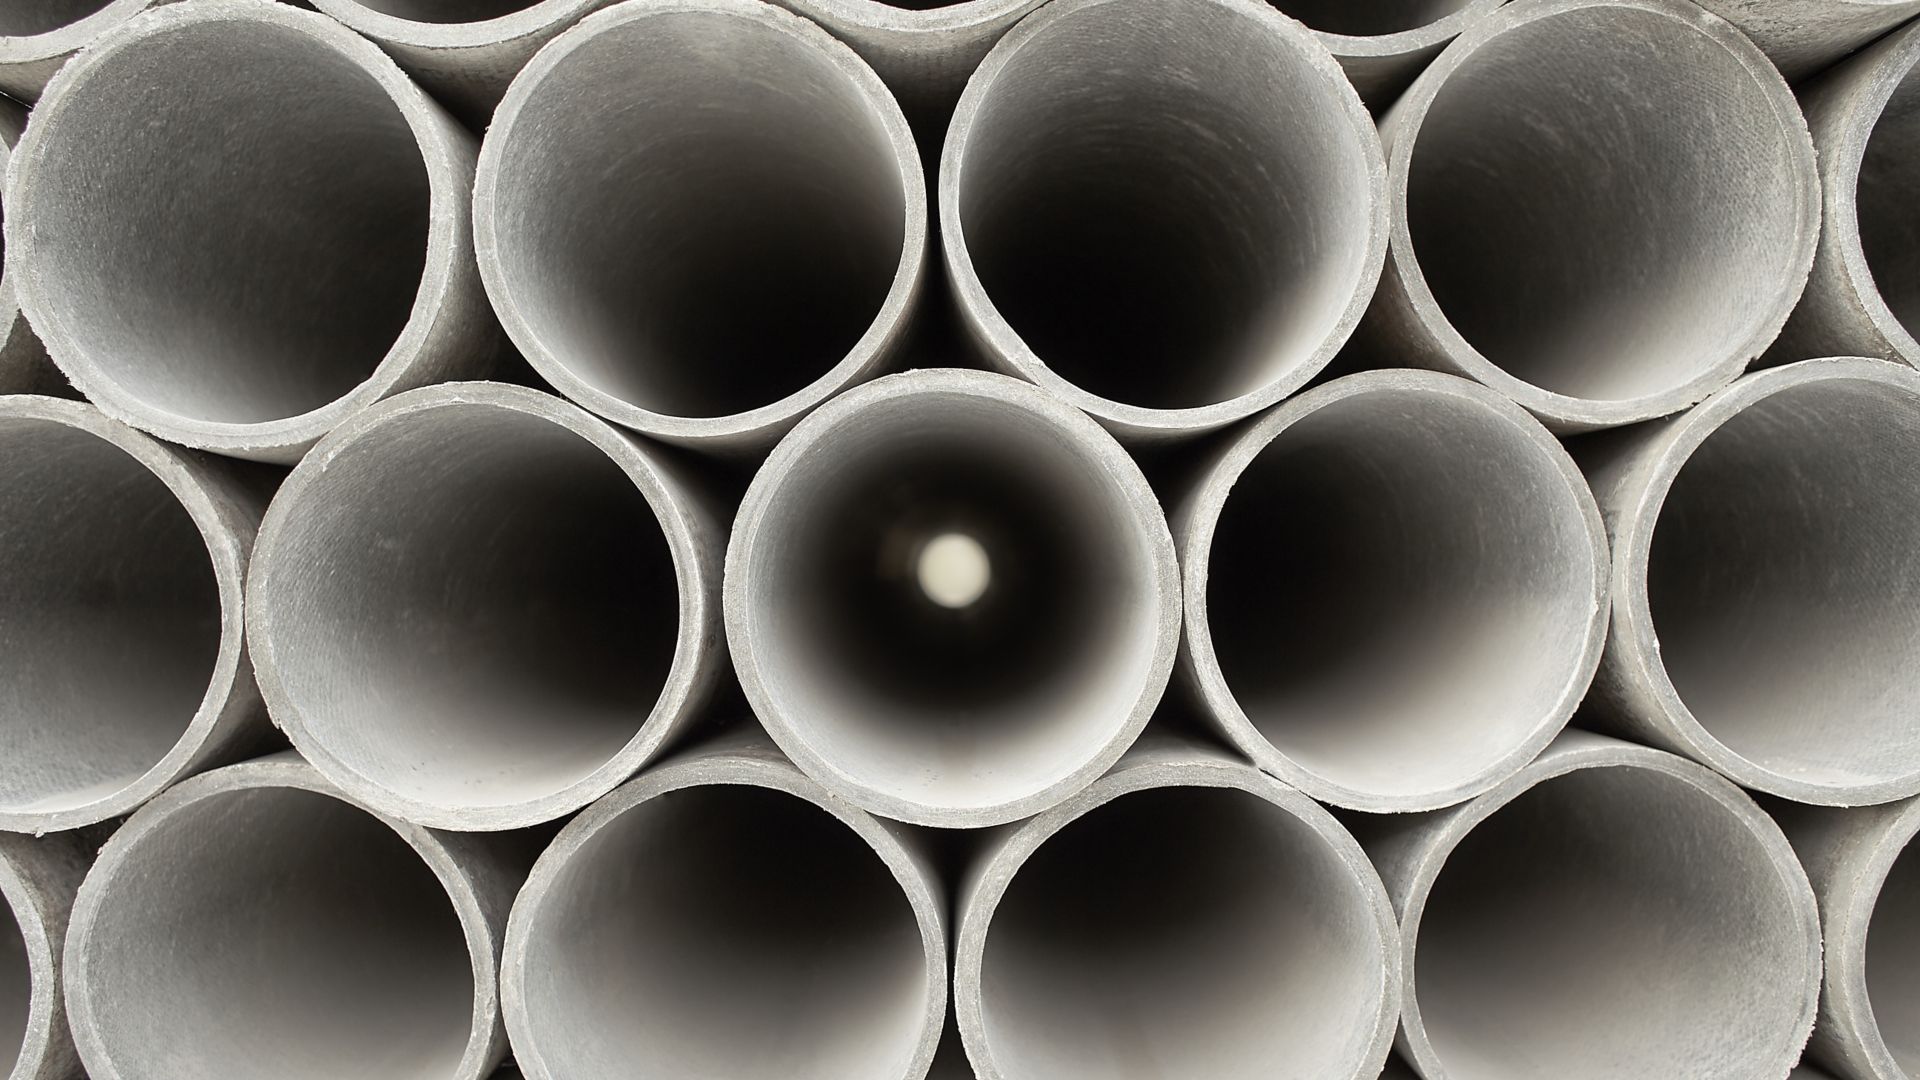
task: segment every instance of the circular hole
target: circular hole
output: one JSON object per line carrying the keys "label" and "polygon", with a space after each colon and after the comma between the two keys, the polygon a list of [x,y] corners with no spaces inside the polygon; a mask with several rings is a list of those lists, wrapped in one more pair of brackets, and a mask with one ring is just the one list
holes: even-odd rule
{"label": "circular hole", "polygon": [[942,533],[921,547],[916,566],[917,580],[927,598],[940,606],[951,609],[964,608],[978,601],[988,588],[991,580],[991,564],[986,551],[978,541],[964,533]]}
{"label": "circular hole", "polygon": [[527,1032],[548,1072],[572,1078],[725,1076],[733,1080],[901,1080],[918,1050],[926,1021],[929,976],[921,930],[899,884],[871,848],[841,821],[783,792],[729,784],[670,791],[627,810],[575,851],[527,916],[523,974]]}
{"label": "circular hole", "polygon": [[1358,3],[1353,0],[1270,0],[1274,7],[1314,29],[1326,33],[1360,37],[1387,35],[1421,28],[1466,8],[1473,0],[1368,0]]}
{"label": "circular hole", "polygon": [[1228,789],[1164,788],[1125,795],[1092,811],[1055,833],[1020,867],[992,916],[981,965],[983,1024],[1003,1076],[1063,1080],[1141,1080],[1170,1076],[1203,1076],[1216,1080],[1266,1080],[1278,1074],[1351,1078],[1372,1049],[1372,1026],[1384,982],[1379,938],[1361,882],[1321,836],[1290,813],[1248,793]]}
{"label": "circular hole", "polygon": [[1856,199],[1858,230],[1863,252],[1880,296],[1910,335],[1920,328],[1920,215],[1913,206],[1910,194],[1920,182],[1920,77],[1910,70],[1892,95],[1869,135],[1857,182]]}
{"label": "circular hole", "polygon": [[1920,473],[1920,393],[1882,380],[1825,379],[1786,387],[1744,408],[1708,435],[1682,466],[1660,507],[1646,571],[1649,611],[1666,672],[1694,719],[1735,754],[1797,781],[1838,786],[1895,780],[1920,772],[1920,746],[1907,736],[1920,701],[1920,670],[1910,660],[1920,633],[1920,507],[1908,495]]}
{"label": "circular hole", "polygon": [[55,421],[15,416],[0,421],[0,603],[0,639],[8,642],[9,674],[0,684],[0,726],[8,752],[0,755],[0,809],[10,813],[48,813],[79,808],[109,797],[153,768],[180,741],[208,693],[221,642],[222,604],[207,544],[186,509],[162,480],[124,450],[96,435]]}
{"label": "circular hole", "polygon": [[472,960],[449,896],[418,854],[382,821],[338,799],[297,788],[255,788],[206,797],[174,811],[125,850],[102,890],[85,940],[94,1031],[117,1075],[132,1080],[179,1076],[232,1078],[268,1075],[295,1080],[331,1080],[343,1076],[377,1076],[394,1080],[442,1080],[454,1074],[470,1039],[475,997]]}
{"label": "circular hole", "polygon": [[12,0],[0,9],[0,36],[33,36],[56,30],[105,9],[113,0]]}
{"label": "circular hole", "polygon": [[1875,901],[1866,947],[1866,977],[1873,1019],[1900,1069],[1910,1075],[1920,1075],[1920,846],[1910,843],[1897,858]]}
{"label": "circular hole", "polygon": [[439,24],[477,23],[523,11],[536,6],[545,0],[349,0],[359,6],[380,13],[416,22]]}
{"label": "circular hole", "polygon": [[1568,10],[1523,23],[1479,44],[1445,79],[1417,130],[1407,178],[1407,223],[1423,276],[1448,321],[1488,361],[1523,381],[1555,394],[1592,400],[1628,400],[1668,393],[1758,350],[1756,338],[1782,314],[1802,245],[1799,142],[1754,74],[1721,42],[1676,15],[1610,5]]}
{"label": "circular hole", "polygon": [[24,935],[10,906],[0,903],[0,1075],[11,1075],[24,1049],[30,1017],[32,1000],[31,970]]}
{"label": "circular hole", "polygon": [[1311,63],[1310,49],[1267,21],[1223,5],[1174,5],[1118,0],[1056,16],[1009,54],[977,103],[957,172],[957,214],[974,272],[995,309],[1050,370],[1086,391],[1127,405],[1168,409],[1207,406],[1252,393],[1301,371],[1335,334],[1367,272],[1371,221],[1367,133],[1354,124],[1345,83]]}
{"label": "circular hole", "polygon": [[42,152],[34,158],[30,203],[15,210],[32,217],[49,337],[62,338],[103,377],[153,411],[204,423],[256,423],[290,418],[327,405],[368,379],[407,323],[426,261],[430,200],[427,169],[407,120],[379,83],[352,60],[301,31],[261,19],[236,17],[167,26],[86,66],[85,77],[38,111]]}
{"label": "circular hole", "polygon": [[1696,1073],[1701,1062],[1714,1062],[1716,1076],[1756,1076],[1785,1067],[1798,1048],[1788,1046],[1801,1018],[1808,943],[1779,871],[1745,822],[1709,794],[1672,775],[1641,768],[1605,766],[1546,779],[1497,810],[1463,838],[1438,875],[1418,925],[1417,989],[1420,1014],[1434,1053],[1451,1075],[1487,1080],[1531,1080],[1546,1075],[1578,1080],[1662,1080]]}

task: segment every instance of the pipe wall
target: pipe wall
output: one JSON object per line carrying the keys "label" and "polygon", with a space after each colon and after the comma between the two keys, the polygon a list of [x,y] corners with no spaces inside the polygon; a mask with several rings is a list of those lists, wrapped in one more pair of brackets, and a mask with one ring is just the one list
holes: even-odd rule
{"label": "pipe wall", "polygon": [[97,38],[147,10],[170,0],[18,0],[0,12],[0,92],[26,103],[36,102],[54,73],[76,53]]}
{"label": "pipe wall", "polygon": [[6,907],[0,913],[0,1072],[15,1080],[85,1080],[68,1025],[62,989],[63,948],[75,893],[92,860],[93,852],[78,834],[36,838],[0,833],[0,899]]}
{"label": "pipe wall", "polygon": [[1732,22],[1761,48],[1789,80],[1797,81],[1818,72],[1920,12],[1920,0],[1695,0],[1701,7]]}
{"label": "pipe wall", "polygon": [[1307,25],[1337,59],[1364,101],[1375,110],[1384,110],[1453,38],[1500,6],[1506,0],[1376,0],[1356,3],[1351,0],[1273,0],[1275,8]]}

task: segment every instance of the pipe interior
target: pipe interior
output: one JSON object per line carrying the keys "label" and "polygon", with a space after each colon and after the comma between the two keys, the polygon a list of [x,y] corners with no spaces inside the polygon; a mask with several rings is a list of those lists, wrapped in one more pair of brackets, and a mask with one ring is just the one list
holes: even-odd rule
{"label": "pipe interior", "polygon": [[1897,858],[1876,900],[1867,940],[1866,974],[1870,1004],[1876,1024],[1900,1068],[1909,1075],[1920,1075],[1920,844],[1909,843]]}
{"label": "pipe interior", "polygon": [[426,261],[430,194],[425,162],[403,113],[374,78],[345,56],[296,29],[237,17],[172,27],[93,66],[62,102],[35,166],[30,213],[35,222],[39,276],[53,328],[108,379],[151,409],[200,422],[251,423],[291,418],[326,405],[368,379],[408,321]]}
{"label": "pipe interior", "polygon": [[1910,721],[1920,706],[1920,669],[1910,661],[1920,647],[1920,552],[1911,541],[1920,531],[1920,508],[1908,496],[1920,478],[1920,393],[1882,381],[1827,379],[1787,387],[1747,407],[1710,434],[1681,468],[1658,513],[1648,564],[1648,605],[1667,674],[1694,718],[1732,751],[1781,774],[1812,783],[1847,785],[1899,779],[1920,772],[1920,739]]}
{"label": "pipe interior", "polygon": [[[601,392],[656,414],[716,418],[771,404],[807,387],[841,361],[874,323],[899,269],[907,230],[903,173],[876,102],[825,51],[787,28],[726,12],[677,11],[608,26],[570,51],[538,82],[502,141],[493,211],[500,276],[526,326],[569,373]],[[609,107],[581,109],[587,99]]]}
{"label": "pipe interior", "polygon": [[1783,1067],[1798,1049],[1788,1045],[1799,1020],[1807,981],[1805,931],[1785,891],[1784,880],[1748,824],[1689,781],[1643,768],[1603,766],[1543,780],[1472,828],[1439,871],[1420,923],[1415,976],[1420,1012],[1434,1051],[1450,1075],[1485,1080],[1531,1080],[1548,1075],[1575,1080],[1666,1080],[1678,1076],[1741,1080]]}
{"label": "pipe interior", "polygon": [[1724,46],[1679,17],[1617,6],[1564,11],[1514,27],[1479,46],[1444,82],[1417,132],[1407,183],[1407,221],[1422,273],[1447,319],[1482,356],[1515,377],[1553,393],[1592,400],[1628,400],[1673,391],[1734,357],[1749,358],[1764,343],[1755,341],[1791,290],[1800,230],[1793,138],[1759,83]]}
{"label": "pipe interior", "polygon": [[1868,137],[1856,188],[1857,223],[1862,249],[1877,290],[1894,315],[1910,334],[1920,331],[1920,212],[1912,204],[1911,193],[1920,183],[1920,67],[1909,71],[1895,90]]}
{"label": "pipe interior", "polygon": [[1274,7],[1317,31],[1350,36],[1380,36],[1421,28],[1466,8],[1472,0],[1293,0],[1270,0]]}
{"label": "pipe interior", "polygon": [[633,739],[661,693],[675,654],[680,610],[675,565],[657,517],[632,479],[596,445],[551,421],[487,405],[447,405],[368,429],[317,474],[284,520],[263,594],[274,612],[274,653],[280,681],[313,736],[347,767],[389,791],[432,805],[458,808],[512,805],[560,792],[603,766]]}
{"label": "pipe interior", "polygon": [[360,6],[376,12],[416,22],[439,24],[476,23],[511,14],[534,7],[544,0],[351,0]]}
{"label": "pipe interior", "polygon": [[1164,788],[1127,794],[1086,814],[1049,838],[1018,871],[992,916],[981,969],[984,1032],[1003,1076],[1024,1080],[1141,1080],[1177,1076],[1230,1080],[1267,1080],[1275,1076],[1356,1077],[1368,1052],[1383,980],[1381,942],[1366,890],[1323,838],[1288,811],[1234,789]]}
{"label": "pipe interior", "polygon": [[529,1033],[552,1074],[587,1080],[633,1077],[726,1077],[730,1080],[901,1080],[925,1032],[929,972],[918,923],[897,879],[856,833],[824,811],[785,792],[724,783],[669,792],[627,810],[574,853],[527,918],[523,996]]}
{"label": "pipe interior", "polygon": [[1120,0],[1062,15],[1015,50],[979,102],[958,172],[957,213],[974,269],[991,303],[1042,361],[1068,382],[1113,401],[1155,409],[1206,406],[1256,391],[1301,368],[1334,332],[1362,282],[1373,209],[1368,198],[1366,142],[1372,135],[1353,124],[1345,81],[1312,66],[1308,49],[1245,12],[1229,8]]}
{"label": "pipe interior", "polygon": [[10,905],[0,903],[0,1076],[11,1076],[23,1052],[30,1017],[32,994],[31,970],[24,935]]}
{"label": "pipe interior", "polygon": [[0,755],[0,808],[12,813],[51,812],[82,807],[109,796],[149,771],[180,741],[209,691],[221,641],[222,603],[207,545],[189,514],[162,480],[125,451],[94,434],[50,420],[10,416],[0,423],[0,620],[0,639],[8,643],[8,676],[0,682],[0,724],[7,752]]}
{"label": "pipe interior", "polygon": [[1226,500],[1208,556],[1208,624],[1223,674],[1242,710],[1271,744],[1310,772],[1361,792],[1413,797],[1457,786],[1493,767],[1549,722],[1581,672],[1591,629],[1597,556],[1578,495],[1554,457],[1516,423],[1482,403],[1430,391],[1386,388],[1337,399],[1287,427],[1249,465]]}
{"label": "pipe interior", "polygon": [[87,942],[94,1022],[109,1059],[126,1079],[274,1077],[299,1080],[361,1076],[400,1080],[442,1080],[453,1075],[470,1038],[475,995],[472,959],[450,898],[421,857],[381,820],[335,798],[302,789],[258,788],[214,794],[175,811],[130,848],[103,890]]}
{"label": "pipe interior", "polygon": [[[772,495],[748,579],[755,658],[769,695],[814,751],[857,784],[916,804],[958,809],[992,806],[1030,795],[1064,779],[1111,744],[1146,686],[1161,620],[1153,549],[1106,462],[1064,437],[1055,422],[991,399],[923,392],[875,404],[795,463]],[[985,554],[991,576],[974,602],[950,608],[928,595],[915,569],[923,545],[947,534],[971,538]]]}
{"label": "pipe interior", "polygon": [[112,0],[10,0],[0,10],[0,37],[37,35],[55,30],[105,9]]}

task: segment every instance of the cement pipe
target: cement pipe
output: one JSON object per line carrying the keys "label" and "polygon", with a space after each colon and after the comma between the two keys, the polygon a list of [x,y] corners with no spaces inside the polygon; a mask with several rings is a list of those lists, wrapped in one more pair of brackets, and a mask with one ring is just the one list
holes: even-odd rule
{"label": "cement pipe", "polygon": [[10,0],[0,11],[0,92],[27,103],[37,100],[51,77],[69,58],[107,31],[168,0]]}
{"label": "cement pipe", "polygon": [[1920,0],[1693,0],[1700,6],[1730,21],[1756,43],[1788,79],[1796,82],[1821,70],[1920,12]]}
{"label": "cement pipe", "polygon": [[1274,6],[1308,26],[1337,59],[1364,100],[1372,108],[1384,110],[1441,49],[1475,21],[1486,16],[1506,0],[1271,0]]}
{"label": "cement pipe", "polygon": [[664,454],[562,400],[530,389],[493,383],[454,383],[401,394],[348,420],[314,448],[286,480],[262,523],[250,593],[249,640],[270,713],[317,769],[358,800],[398,819],[460,831],[513,829],[560,817],[613,790],[689,724],[725,670],[718,611],[722,535],[713,513]]}
{"label": "cement pipe", "polygon": [[[0,240],[0,394],[35,393],[58,393],[64,382],[20,310],[11,277],[5,268],[4,243]],[[4,172],[27,121],[27,110],[11,100],[0,98],[0,174]],[[0,203],[0,220],[4,215],[4,205]]]}
{"label": "cement pipe", "polygon": [[782,441],[753,480],[735,521],[726,570],[725,625],[740,681],[755,712],[787,755],[835,794],[882,816],[928,825],[972,828],[1013,821],[1045,809],[1088,784],[1116,761],[1146,723],[1170,677],[1179,635],[1180,588],[1173,544],[1160,506],[1139,469],[1111,437],[1082,413],[1026,383],[983,372],[929,369],[886,377],[831,400]]}
{"label": "cement pipe", "polygon": [[86,1080],[69,1031],[62,989],[63,948],[74,895],[91,862],[93,852],[79,835],[72,833],[39,838],[0,833],[0,989],[0,1075],[13,1080]]}
{"label": "cement pipe", "polygon": [[327,17],[264,0],[200,0],[161,7],[104,34],[52,81],[12,159],[6,193],[6,253],[21,306],[65,375],[108,414],[177,443],[263,461],[290,462],[340,420],[394,391],[488,368],[501,341],[473,263],[468,212],[475,141],[375,47]]}

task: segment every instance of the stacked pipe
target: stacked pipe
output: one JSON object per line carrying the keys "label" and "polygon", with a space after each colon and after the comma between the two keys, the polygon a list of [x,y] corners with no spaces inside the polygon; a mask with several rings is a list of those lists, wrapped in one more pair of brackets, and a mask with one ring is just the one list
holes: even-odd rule
{"label": "stacked pipe", "polygon": [[1920,220],[1920,4],[1909,0],[962,0],[310,0],[18,0],[0,14],[0,902],[0,1074],[12,1080],[616,1080],[1404,1080],[1917,1080],[1920,1046]]}

